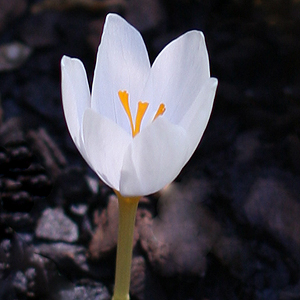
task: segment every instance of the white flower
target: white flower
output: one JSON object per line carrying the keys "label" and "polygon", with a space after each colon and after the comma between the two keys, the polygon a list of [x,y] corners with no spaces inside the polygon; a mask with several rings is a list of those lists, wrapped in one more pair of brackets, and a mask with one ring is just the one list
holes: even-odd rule
{"label": "white flower", "polygon": [[210,77],[208,55],[203,34],[198,31],[190,31],[168,44],[157,57],[151,67],[146,48],[140,33],[117,14],[109,14],[106,19],[100,45],[98,51],[92,90],[90,94],[86,73],[81,61],[64,56],[61,61],[62,77],[62,92],[63,106],[68,128],[75,144],[86,161],[104,182],[124,196],[141,196],[156,192],[175,179],[195,150],[203,134],[210,116],[218,80]]}

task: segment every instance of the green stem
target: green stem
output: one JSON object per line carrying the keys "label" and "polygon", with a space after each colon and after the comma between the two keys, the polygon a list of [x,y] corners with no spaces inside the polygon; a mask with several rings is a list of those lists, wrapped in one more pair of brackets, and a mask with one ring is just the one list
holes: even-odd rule
{"label": "green stem", "polygon": [[116,193],[118,197],[119,207],[119,225],[118,234],[117,257],[116,266],[115,281],[114,294],[112,300],[129,300],[130,276],[131,271],[132,251],[134,230],[135,224],[136,212],[138,204],[140,197],[124,197],[117,192]]}

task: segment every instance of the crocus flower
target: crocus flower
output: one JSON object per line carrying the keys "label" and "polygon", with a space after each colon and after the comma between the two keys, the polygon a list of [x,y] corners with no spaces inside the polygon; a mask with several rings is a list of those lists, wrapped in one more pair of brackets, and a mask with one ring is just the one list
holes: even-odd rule
{"label": "crocus flower", "polygon": [[61,63],[62,75],[62,95],[64,111],[69,131],[76,146],[89,165],[107,185],[124,196],[139,196],[154,193],[173,181],[190,158],[200,141],[210,116],[218,80],[210,77],[208,55],[203,34],[198,31],[190,31],[173,41],[164,48],[151,66],[146,48],[140,33],[117,14],[107,14],[97,58],[91,94],[85,70],[80,60],[64,56]]}

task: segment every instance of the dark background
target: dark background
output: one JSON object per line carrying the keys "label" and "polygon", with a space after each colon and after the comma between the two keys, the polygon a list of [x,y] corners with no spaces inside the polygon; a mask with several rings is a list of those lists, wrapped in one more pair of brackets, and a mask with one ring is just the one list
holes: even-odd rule
{"label": "dark background", "polygon": [[69,136],[62,111],[60,84],[60,60],[63,55],[80,58],[84,63],[91,83],[97,49],[105,16],[109,12],[116,12],[123,16],[142,33],[152,61],[168,42],[189,30],[196,29],[204,32],[210,59],[212,77],[218,78],[219,83],[212,116],[201,143],[190,161],[173,184],[160,193],[142,199],[138,212],[134,248],[131,295],[133,299],[171,299],[192,300],[255,299],[274,300],[300,299],[300,198],[300,142],[299,138],[300,122],[300,2],[296,0],[212,0],[208,1],[184,0],[127,0],[45,0],[41,1],[21,0],[0,0],[0,178],[1,200],[0,223],[0,299],[109,299],[113,288],[117,219],[116,200],[111,190],[99,182],[78,153]]}

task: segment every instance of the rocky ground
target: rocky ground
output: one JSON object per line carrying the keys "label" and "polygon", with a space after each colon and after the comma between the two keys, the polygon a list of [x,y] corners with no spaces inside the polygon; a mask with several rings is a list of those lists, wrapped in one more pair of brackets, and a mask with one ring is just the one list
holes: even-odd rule
{"label": "rocky ground", "polygon": [[227,300],[285,300],[300,299],[300,142],[299,138],[300,126],[300,4],[298,0],[238,0],[219,1],[183,0],[166,1],[162,0],[40,0],[0,0],[0,90],[1,98],[0,121],[0,188],[1,192],[0,229],[0,300],[110,299],[113,290],[117,225],[117,201],[112,191],[99,181],[80,156],[69,137],[62,112],[60,90],[60,60],[63,54],[82,59],[91,81],[100,34],[106,13],[111,11],[118,12],[143,33],[152,60],[168,42],[191,28],[204,31],[210,56],[212,76],[219,78],[219,86],[211,119],[201,143],[191,160],[173,184],[157,194],[142,199],[138,210],[134,243],[131,292],[132,300]]}

